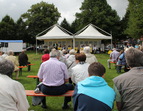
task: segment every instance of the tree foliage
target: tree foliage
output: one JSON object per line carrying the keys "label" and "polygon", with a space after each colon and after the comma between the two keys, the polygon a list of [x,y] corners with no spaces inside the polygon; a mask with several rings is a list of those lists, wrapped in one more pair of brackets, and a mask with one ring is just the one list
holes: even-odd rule
{"label": "tree foliage", "polygon": [[[41,2],[39,3],[38,3],[34,5],[31,6],[31,9],[30,9],[25,13],[22,15],[23,20],[26,20],[26,23],[28,27],[28,33],[32,40],[36,40],[35,39],[35,36],[39,33],[51,26],[56,23],[57,23],[58,20],[60,16],[60,14],[53,4],[49,4],[45,2]],[[36,41],[32,41],[34,42]]]}
{"label": "tree foliage", "polygon": [[120,22],[120,26],[119,24],[120,28],[119,32],[118,30],[119,36],[119,38],[122,40],[126,40],[127,39],[129,35],[126,33],[126,29],[128,26],[129,15],[129,11],[127,10],[125,15]]}
{"label": "tree foliage", "polygon": [[65,18],[64,19],[61,23],[60,26],[71,32],[71,26],[70,25]]}
{"label": "tree foliage", "polygon": [[23,40],[23,42],[28,42],[30,37],[28,35],[26,23],[21,19],[23,18],[19,18],[16,23],[16,35],[19,40]]}
{"label": "tree foliage", "polygon": [[17,39],[16,36],[15,22],[14,21],[10,16],[6,15],[2,20],[0,23],[0,39],[3,40],[16,40]]}
{"label": "tree foliage", "polygon": [[128,28],[127,26],[126,32],[130,37],[135,38],[139,38],[142,34],[143,36],[143,13],[142,15],[143,9],[143,0],[127,0],[129,1],[129,5],[128,9],[130,14],[129,15]]}
{"label": "tree foliage", "polygon": [[[80,9],[81,11],[80,13],[76,13],[76,19],[77,19],[79,23],[77,24],[81,24],[79,26],[80,29],[84,27],[86,25],[90,23],[91,23],[110,33],[112,30],[113,36],[113,38],[115,34],[117,34],[119,28],[116,26],[120,24],[119,23],[120,19],[115,10],[112,10],[110,5],[108,5],[106,0],[84,0]],[[116,36],[117,38],[117,35]]]}

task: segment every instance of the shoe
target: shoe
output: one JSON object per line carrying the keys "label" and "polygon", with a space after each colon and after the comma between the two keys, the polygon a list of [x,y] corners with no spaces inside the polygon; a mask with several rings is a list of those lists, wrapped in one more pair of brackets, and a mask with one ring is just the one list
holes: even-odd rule
{"label": "shoe", "polygon": [[40,106],[44,109],[47,109],[47,105],[42,105]]}
{"label": "shoe", "polygon": [[69,109],[71,107],[68,105],[63,105],[62,107],[63,111],[65,109]]}
{"label": "shoe", "polygon": [[37,104],[37,105],[33,103],[32,102],[32,106],[36,106],[41,104],[42,103]]}

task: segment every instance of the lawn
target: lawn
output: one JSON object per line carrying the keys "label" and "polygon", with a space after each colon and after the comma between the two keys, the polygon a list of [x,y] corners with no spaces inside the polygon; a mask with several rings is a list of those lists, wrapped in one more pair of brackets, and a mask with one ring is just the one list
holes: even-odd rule
{"label": "lawn", "polygon": [[[22,76],[19,76],[19,80],[17,81],[21,82],[24,86],[26,90],[31,90],[35,89],[36,83],[36,79],[30,78],[25,77],[28,75],[37,75],[38,70],[41,62],[41,55],[42,55],[41,53],[37,53],[37,54],[34,52],[27,52],[28,58],[29,56],[29,62],[30,60],[31,64],[36,64],[31,66],[31,71],[29,72],[28,73],[27,68],[23,68]],[[32,104],[32,97],[27,97],[29,102],[30,106],[29,110],[34,111],[62,111],[61,107],[63,103],[64,98],[62,97],[48,97],[46,98],[47,100],[48,109],[44,109],[39,106],[34,106],[30,105]],[[103,64],[104,65],[106,69],[105,80],[108,82],[109,86],[113,87],[113,84],[112,79],[117,76],[119,75],[116,72],[114,64],[111,64],[111,69],[108,69],[107,66],[107,60],[109,57],[109,55],[105,54],[96,54],[96,56],[99,62]],[[71,108],[67,110],[64,111],[73,111],[72,102],[70,102],[71,106]],[[117,111],[115,107],[113,110],[113,111]],[[14,78],[15,80],[15,77]]]}

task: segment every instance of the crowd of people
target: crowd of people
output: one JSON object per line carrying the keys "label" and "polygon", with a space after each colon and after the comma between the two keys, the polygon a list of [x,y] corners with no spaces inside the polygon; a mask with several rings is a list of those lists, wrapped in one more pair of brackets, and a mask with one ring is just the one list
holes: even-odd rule
{"label": "crowd of people", "polygon": [[119,50],[115,48],[114,48],[108,52],[111,52],[109,54],[110,56],[108,60],[107,61],[107,66],[110,70],[111,68],[111,63],[114,63],[117,71],[117,73],[120,73],[118,74],[122,73],[121,70],[123,67],[124,71],[125,72],[129,71],[129,67],[126,61],[125,56],[126,51],[130,48],[134,48],[143,52],[143,47],[137,44],[133,47],[132,45],[128,44],[126,45],[128,46],[123,49]]}
{"label": "crowd of people", "polygon": [[[61,95],[65,93],[69,90],[75,90],[72,98],[70,97],[65,97],[63,103],[62,110],[67,109],[70,107],[68,103],[73,99],[74,111],[111,111],[113,107],[115,101],[116,101],[117,109],[120,111],[142,111],[143,107],[142,103],[143,103],[142,95],[143,89],[142,85],[143,83],[142,79],[143,73],[143,52],[136,48],[131,47],[119,52],[114,48],[112,53],[110,54],[110,58],[111,59],[107,60],[109,70],[111,67],[110,62],[115,62],[117,67],[117,71],[121,71],[121,66],[127,66],[129,70],[127,70],[122,74],[118,76],[113,79],[114,86],[112,89],[105,80],[104,76],[106,72],[106,68],[100,63],[98,61],[95,55],[90,53],[90,47],[86,45],[83,50],[78,53],[73,49],[70,50],[69,53],[65,50],[60,51],[54,48],[50,51],[47,49],[44,50],[44,54],[41,57],[41,63],[37,75],[41,83],[37,86],[42,93],[46,95]],[[0,58],[0,81],[4,84],[0,86],[0,92],[4,95],[0,95],[0,107],[4,110],[12,109],[16,111],[24,111],[28,110],[29,106],[26,97],[25,93],[24,88],[20,83],[16,81],[11,79],[12,77],[12,73],[16,71],[16,78],[18,78],[18,71],[17,66],[21,65],[25,65],[29,64],[28,57],[23,50],[19,55],[17,60],[13,52],[9,51],[8,55],[6,57],[2,57],[2,52],[0,52],[1,57]],[[46,97],[39,97],[41,106],[43,108],[47,108]],[[20,58],[24,57],[26,62],[22,61],[20,63]],[[5,101],[1,100],[5,97]],[[11,101],[8,104],[7,101]]]}

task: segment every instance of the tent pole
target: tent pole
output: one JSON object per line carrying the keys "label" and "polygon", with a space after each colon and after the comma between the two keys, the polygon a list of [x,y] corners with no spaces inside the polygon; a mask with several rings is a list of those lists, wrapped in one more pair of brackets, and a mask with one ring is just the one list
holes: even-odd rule
{"label": "tent pole", "polygon": [[111,49],[113,49],[112,44],[112,37],[113,39],[112,35],[112,31],[111,33]]}
{"label": "tent pole", "polygon": [[75,49],[75,37],[73,35],[73,49]]}
{"label": "tent pole", "polygon": [[36,40],[36,56],[37,54],[37,38]]}

